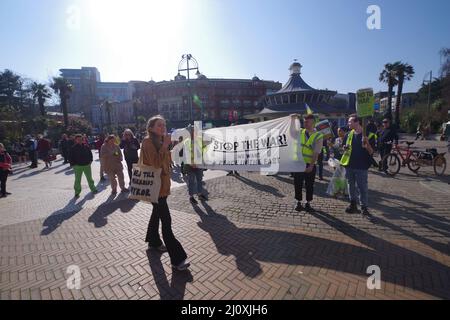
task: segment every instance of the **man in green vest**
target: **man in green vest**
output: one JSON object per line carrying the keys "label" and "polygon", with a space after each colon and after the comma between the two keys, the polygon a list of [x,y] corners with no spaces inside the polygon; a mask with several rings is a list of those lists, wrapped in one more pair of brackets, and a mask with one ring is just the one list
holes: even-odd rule
{"label": "man in green vest", "polygon": [[345,150],[341,159],[341,165],[345,167],[346,171],[346,175],[349,191],[350,205],[345,211],[348,213],[356,213],[360,212],[357,207],[357,199],[358,201],[357,188],[359,195],[359,201],[362,209],[361,213],[364,218],[371,220],[372,218],[368,210],[368,170],[371,164],[371,157],[374,151],[375,140],[372,136],[370,140],[367,135],[363,135],[363,130],[361,124],[362,120],[358,118],[356,114],[352,114],[349,118],[348,125],[351,131],[344,136],[343,145]]}
{"label": "man in green vest", "polygon": [[[298,172],[294,173],[294,178],[295,198],[297,202],[295,209],[297,211],[301,211],[314,212],[314,210],[311,206],[310,203],[313,199],[315,177],[316,173],[316,163],[323,146],[323,137],[321,133],[317,132],[314,126],[315,122],[314,115],[310,114],[304,118],[304,128],[300,130],[300,138],[302,155],[306,166],[305,172]],[[304,207],[302,205],[302,192],[303,184],[305,184],[306,192],[306,203]]]}

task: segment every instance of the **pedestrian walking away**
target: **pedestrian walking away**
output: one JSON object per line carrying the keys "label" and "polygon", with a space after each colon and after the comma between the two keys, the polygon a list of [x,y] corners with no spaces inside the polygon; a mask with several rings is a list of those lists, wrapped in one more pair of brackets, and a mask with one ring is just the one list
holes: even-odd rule
{"label": "pedestrian walking away", "polygon": [[[148,120],[147,129],[147,136],[143,139],[140,157],[143,164],[162,169],[161,176],[161,187],[159,195],[158,203],[153,203],[153,208],[148,227],[145,241],[148,243],[149,249],[154,249],[163,252],[168,251],[172,266],[176,270],[182,271],[187,269],[190,264],[186,261],[187,255],[181,244],[176,238],[172,231],[170,211],[167,202],[167,198],[170,194],[171,174],[170,170],[171,158],[169,147],[172,139],[167,135],[165,119],[161,116],[155,116]],[[161,241],[159,233],[159,226],[160,220],[162,225],[162,234],[164,243]]]}
{"label": "pedestrian walking away", "polygon": [[371,164],[371,155],[373,154],[375,141],[374,138],[370,139],[365,135],[363,135],[363,130],[361,125],[361,121],[355,113],[349,117],[348,124],[351,131],[347,133],[344,139],[344,153],[341,159],[341,165],[345,167],[346,171],[346,176],[349,192],[350,205],[344,210],[348,213],[358,213],[359,211],[357,205],[359,193],[359,201],[361,208],[361,213],[364,218],[371,220],[372,218],[368,209],[368,170]]}
{"label": "pedestrian walking away", "polygon": [[113,194],[117,193],[117,179],[122,192],[128,192],[128,190],[125,186],[122,161],[123,157],[120,148],[116,143],[116,139],[114,135],[109,135],[101,148],[100,155],[100,160],[105,171],[111,183],[112,192]]}
{"label": "pedestrian walking away", "polygon": [[28,152],[31,163],[30,168],[37,168],[37,153],[36,155],[37,144],[36,140],[30,135],[27,135],[26,137],[26,141],[25,145]]}
{"label": "pedestrian walking away", "polygon": [[12,172],[12,159],[11,157],[6,150],[3,144],[1,142],[0,145],[0,198],[6,197],[6,196],[12,194],[6,191],[6,184],[8,175]]}
{"label": "pedestrian walking away", "polygon": [[41,135],[38,136],[37,149],[39,159],[43,160],[47,169],[51,167],[52,163],[50,159],[51,144],[49,140],[45,138]]}
{"label": "pedestrian walking away", "polygon": [[63,164],[65,164],[69,163],[69,147],[70,149],[69,140],[67,134],[63,134],[61,139],[59,143],[59,148],[62,156],[64,160]]}
{"label": "pedestrian walking away", "polygon": [[81,192],[81,179],[83,174],[84,174],[88,182],[89,187],[92,193],[96,193],[98,192],[95,186],[94,181],[92,178],[91,165],[93,160],[93,156],[90,148],[82,143],[82,134],[77,134],[74,141],[75,143],[70,150],[70,163],[74,170],[75,176],[74,188],[75,192],[75,197],[78,198]]}
{"label": "pedestrian walking away", "polygon": [[[105,138],[103,134],[100,134],[98,138],[95,142],[95,146],[99,154],[100,154],[101,148],[105,140]],[[100,161],[100,181],[104,181],[105,180],[104,173],[104,168],[103,168],[101,160]]]}
{"label": "pedestrian walking away", "polygon": [[[295,198],[297,202],[295,209],[297,211],[315,212],[310,203],[313,199],[314,187],[316,171],[316,163],[322,150],[323,144],[323,135],[314,129],[315,119],[314,115],[307,115],[304,119],[304,129],[301,129],[300,134],[301,150],[306,166],[305,172],[295,172],[294,175]],[[302,205],[302,193],[303,185],[305,185],[306,191],[306,202],[304,208]]]}
{"label": "pedestrian walking away", "polygon": [[126,160],[130,184],[132,177],[132,168],[134,164],[138,162],[138,151],[140,148],[140,144],[139,142],[130,129],[126,129],[123,134],[123,137],[120,144],[120,148],[124,150],[125,162]]}

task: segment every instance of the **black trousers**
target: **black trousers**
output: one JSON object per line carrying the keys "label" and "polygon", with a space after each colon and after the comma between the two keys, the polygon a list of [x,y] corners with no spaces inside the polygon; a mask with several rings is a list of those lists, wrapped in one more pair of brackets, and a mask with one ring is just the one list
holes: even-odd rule
{"label": "black trousers", "polygon": [[187,257],[187,255],[179,241],[174,236],[171,226],[171,218],[169,209],[167,203],[167,197],[163,197],[159,199],[157,204],[153,204],[153,209],[149,223],[145,242],[146,241],[150,246],[157,247],[163,244],[159,235],[159,222],[161,219],[162,227],[162,234],[164,242],[169,254],[172,265],[177,265],[184,261]]}
{"label": "black trousers", "polygon": [[69,158],[68,151],[63,149],[62,151],[62,155],[64,159],[64,163],[68,163],[69,162]]}
{"label": "black trousers", "polygon": [[295,199],[298,201],[302,201],[302,194],[303,184],[305,184],[306,192],[306,200],[309,202],[313,200],[314,186],[316,171],[316,167],[315,165],[313,169],[310,173],[302,172],[294,172],[294,177]]}
{"label": "black trousers", "polygon": [[2,195],[6,195],[6,185],[7,179],[9,172],[10,171],[0,169],[0,194]]}
{"label": "black trousers", "polygon": [[[382,146],[379,148],[379,152],[382,160],[385,155],[390,153],[392,149],[392,145],[391,144],[387,144]],[[379,167],[382,168],[384,170],[387,166],[387,161],[384,161],[383,165],[380,160]]]}
{"label": "black trousers", "polygon": [[324,154],[325,153],[321,152],[318,157],[318,161],[317,159],[318,165],[317,163],[318,167],[318,172],[319,178],[323,179],[323,166]]}
{"label": "black trousers", "polygon": [[131,183],[132,176],[132,172],[133,164],[138,162],[138,159],[125,159],[127,164],[127,168],[130,181]]}
{"label": "black trousers", "polygon": [[29,155],[31,163],[31,167],[37,167],[37,155],[36,151],[29,151]]}

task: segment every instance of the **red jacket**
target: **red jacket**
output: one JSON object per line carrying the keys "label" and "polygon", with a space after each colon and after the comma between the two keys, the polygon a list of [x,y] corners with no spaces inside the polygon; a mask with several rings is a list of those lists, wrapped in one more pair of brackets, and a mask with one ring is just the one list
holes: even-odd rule
{"label": "red jacket", "polygon": [[5,170],[11,170],[12,159],[10,155],[6,152],[0,152],[0,169]]}
{"label": "red jacket", "polygon": [[51,150],[51,146],[50,141],[44,138],[38,141],[37,150],[40,151],[49,151]]}

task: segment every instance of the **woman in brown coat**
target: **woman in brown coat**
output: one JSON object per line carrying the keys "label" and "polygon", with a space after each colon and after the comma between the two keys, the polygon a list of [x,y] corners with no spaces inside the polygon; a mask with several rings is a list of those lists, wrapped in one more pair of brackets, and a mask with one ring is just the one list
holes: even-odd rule
{"label": "woman in brown coat", "polygon": [[111,182],[112,191],[113,195],[117,193],[117,186],[116,175],[122,192],[128,192],[128,188],[125,188],[123,169],[122,161],[123,159],[122,153],[120,148],[115,142],[115,135],[109,135],[102,146],[100,152],[100,158],[101,164],[104,170],[107,174]]}
{"label": "woman in brown coat", "polygon": [[[153,203],[153,209],[149,223],[146,238],[149,248],[153,248],[161,252],[168,251],[173,269],[182,271],[187,269],[190,264],[186,262],[187,255],[179,241],[174,236],[171,226],[171,218],[169,209],[167,203],[167,198],[170,194],[171,174],[170,166],[171,162],[171,158],[169,148],[171,141],[170,135],[167,135],[165,119],[161,116],[154,116],[148,121],[147,128],[148,134],[146,138],[142,141],[141,152],[140,156],[144,165],[152,166],[155,168],[162,168],[161,175],[161,187],[159,195],[158,203]],[[162,234],[165,245],[164,247],[159,235],[159,223],[160,219],[162,224]]]}

